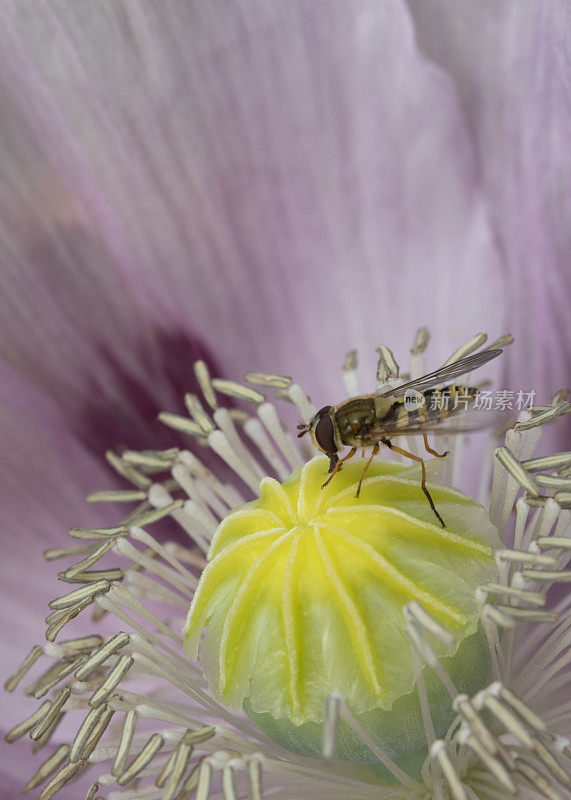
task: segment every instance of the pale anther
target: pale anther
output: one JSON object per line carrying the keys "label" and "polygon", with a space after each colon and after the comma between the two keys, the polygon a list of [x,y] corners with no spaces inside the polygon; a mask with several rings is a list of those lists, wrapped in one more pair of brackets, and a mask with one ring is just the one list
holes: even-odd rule
{"label": "pale anther", "polygon": [[67,758],[70,749],[68,744],[61,744],[56,750],[39,768],[36,772],[23,788],[22,793],[26,793],[30,790],[37,787],[42,783],[62,765]]}
{"label": "pale anther", "polygon": [[191,436],[200,438],[205,436],[203,429],[195,422],[187,418],[177,414],[166,412],[161,412],[158,416],[159,420],[168,427]]}
{"label": "pale anther", "polygon": [[214,389],[222,394],[249,402],[258,405],[265,402],[266,398],[264,394],[258,391],[243,385],[237,382],[218,378],[213,378],[212,383]]}
{"label": "pale anther", "polygon": [[193,364],[194,373],[203,395],[207,403],[213,410],[217,408],[217,400],[211,384],[211,376],[207,364],[202,360],[198,360]]}
{"label": "pale anther", "polygon": [[31,740],[39,740],[47,731],[57,718],[68,699],[71,693],[71,687],[66,686],[59,694],[52,703],[51,707],[46,714],[29,733]]}
{"label": "pale anther", "polygon": [[106,643],[101,645],[98,650],[94,652],[88,660],[76,671],[75,676],[78,680],[85,680],[93,671],[107,660],[110,656],[123,647],[129,642],[130,637],[127,633],[119,632],[109,639]]}
{"label": "pale anther", "polygon": [[187,409],[190,415],[199,428],[202,435],[208,435],[215,427],[210,417],[205,411],[198,397],[191,393],[187,393],[184,398]]}
{"label": "pale anther", "polygon": [[123,655],[117,662],[105,680],[89,700],[89,705],[94,708],[103,703],[124,677],[134,663],[133,657],[129,655]]}
{"label": "pale anther", "polygon": [[487,339],[487,335],[484,332],[476,335],[470,340],[462,346],[457,349],[444,363],[443,367],[453,363],[472,353],[486,343]]}
{"label": "pale anther", "polygon": [[507,447],[502,447],[497,450],[495,455],[497,459],[505,468],[514,479],[528,492],[533,495],[538,495],[540,491],[536,483],[526,470]]}
{"label": "pale anther", "polygon": [[375,349],[378,354],[378,360],[376,374],[376,379],[378,383],[384,383],[389,380],[398,378],[400,369],[398,364],[391,350],[384,345],[380,345]]}
{"label": "pale anther", "polygon": [[117,782],[120,786],[124,786],[143,770],[157,754],[164,745],[164,738],[159,734],[153,734],[149,739],[139,754],[133,760],[127,768],[119,777]]}
{"label": "pale anther", "polygon": [[291,377],[287,376],[257,372],[248,372],[245,376],[246,381],[255,385],[265,386],[277,389],[286,389],[291,385],[292,381]]}
{"label": "pale anther", "polygon": [[4,689],[9,692],[14,690],[22,679],[41,656],[43,652],[42,646],[35,645],[30,651],[24,659],[16,672],[5,681],[4,685]]}

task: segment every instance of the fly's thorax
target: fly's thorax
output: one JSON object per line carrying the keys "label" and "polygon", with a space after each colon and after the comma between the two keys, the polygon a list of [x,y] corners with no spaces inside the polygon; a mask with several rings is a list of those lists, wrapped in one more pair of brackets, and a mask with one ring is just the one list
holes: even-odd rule
{"label": "fly's thorax", "polygon": [[374,426],[376,419],[374,394],[351,399],[333,409],[333,417],[338,439],[342,445],[348,445],[352,447],[362,447],[368,444],[367,433]]}

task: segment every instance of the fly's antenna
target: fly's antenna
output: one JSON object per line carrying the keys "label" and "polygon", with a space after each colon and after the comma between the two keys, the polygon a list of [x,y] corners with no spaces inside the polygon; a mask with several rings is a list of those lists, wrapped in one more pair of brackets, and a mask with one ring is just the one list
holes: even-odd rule
{"label": "fly's antenna", "polygon": [[301,432],[297,434],[297,438],[301,438],[307,433],[310,431],[310,425],[308,424],[303,423],[297,425],[297,429]]}

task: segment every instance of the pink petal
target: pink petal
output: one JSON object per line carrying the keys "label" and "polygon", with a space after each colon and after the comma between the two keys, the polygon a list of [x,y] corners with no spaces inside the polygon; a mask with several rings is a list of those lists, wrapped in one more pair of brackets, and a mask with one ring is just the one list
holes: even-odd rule
{"label": "pink petal", "polygon": [[381,340],[393,345],[402,359],[418,324],[429,324],[435,333],[434,361],[479,330],[501,333],[505,323],[505,290],[476,176],[471,143],[449,78],[417,54],[409,17],[402,2],[265,3],[249,0],[229,7],[187,3],[168,13],[160,6],[94,4],[87,10],[71,2],[41,7],[21,1],[5,9],[0,33],[15,120],[9,147],[11,186],[20,198],[8,247],[10,307],[2,313],[5,334],[16,342],[10,355],[45,385],[83,383],[99,369],[109,373],[101,354],[112,350],[122,364],[139,357],[132,342],[154,342],[157,329],[189,332],[209,345],[225,372],[234,377],[251,368],[291,372],[324,400],[339,388],[337,367],[345,351],[357,344],[366,355],[366,374],[373,378],[373,349]]}
{"label": "pink petal", "polygon": [[[543,400],[568,383],[571,363],[568,341],[569,271],[571,244],[569,233],[571,170],[569,135],[571,127],[571,105],[569,91],[571,32],[567,2],[536,3],[531,0],[514,0],[500,4],[488,0],[476,3],[453,0],[408,0],[416,22],[419,45],[454,76],[476,142],[478,166],[491,207],[494,229],[502,254],[509,289],[508,324],[517,340],[509,359],[509,385],[539,389]],[[564,450],[562,422],[553,435],[559,437],[559,448]]]}
{"label": "pink petal", "polygon": [[[55,572],[61,562],[46,564],[41,552],[49,547],[67,546],[73,544],[66,531],[74,525],[108,525],[117,521],[117,510],[105,507],[88,507],[84,498],[88,491],[111,485],[112,478],[104,463],[92,454],[69,432],[65,419],[54,404],[30,389],[23,380],[5,367],[0,370],[0,429],[2,433],[0,497],[2,512],[2,557],[0,561],[0,630],[2,634],[0,653],[0,671],[4,677],[12,673],[33,644],[44,641],[44,618],[49,611],[47,603],[54,597],[65,592],[65,585],[55,582]],[[22,696],[4,695],[2,703],[5,719],[2,726],[17,724]]]}

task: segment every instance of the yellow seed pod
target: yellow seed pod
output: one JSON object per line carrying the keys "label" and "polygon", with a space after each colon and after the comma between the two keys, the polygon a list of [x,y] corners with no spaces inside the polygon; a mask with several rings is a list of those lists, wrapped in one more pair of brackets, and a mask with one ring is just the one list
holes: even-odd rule
{"label": "yellow seed pod", "polygon": [[[322,490],[329,459],[318,455],[283,483],[267,477],[260,485],[260,498],[230,513],[219,525],[184,628],[187,655],[196,660],[204,627],[199,659],[212,693],[225,706],[244,709],[269,736],[290,749],[319,757],[326,696],[333,692],[341,693],[352,713],[390,756],[398,758],[419,750],[425,740],[410,643],[405,634],[404,605],[414,600],[457,638],[453,648],[431,638],[430,643],[460,691],[474,692],[487,680],[487,652],[474,595],[477,586],[496,578],[494,552],[501,543],[485,509],[467,496],[434,482],[428,488],[447,527],[440,527],[421,490],[419,468],[378,460],[371,464],[358,499],[354,497],[363,466],[355,458]],[[425,669],[425,680],[439,736],[451,721],[450,700],[442,684]],[[375,760],[369,750],[349,732],[341,730],[337,759],[365,763]]]}

